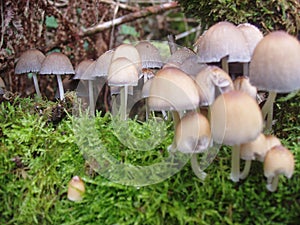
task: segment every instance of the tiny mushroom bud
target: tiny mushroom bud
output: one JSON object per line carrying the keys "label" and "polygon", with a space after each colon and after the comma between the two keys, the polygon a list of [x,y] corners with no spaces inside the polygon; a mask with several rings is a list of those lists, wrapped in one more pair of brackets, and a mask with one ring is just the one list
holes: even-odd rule
{"label": "tiny mushroom bud", "polygon": [[278,184],[279,175],[282,174],[286,176],[287,178],[291,178],[293,174],[295,165],[294,158],[293,154],[287,149],[283,146],[281,145],[277,145],[267,152],[264,163],[264,174],[267,179],[267,189],[272,192],[276,191]]}
{"label": "tiny mushroom bud", "polygon": [[69,200],[74,201],[81,201],[83,199],[83,195],[85,192],[85,187],[84,183],[80,177],[78,176],[74,176],[68,184],[68,191],[67,196]]}

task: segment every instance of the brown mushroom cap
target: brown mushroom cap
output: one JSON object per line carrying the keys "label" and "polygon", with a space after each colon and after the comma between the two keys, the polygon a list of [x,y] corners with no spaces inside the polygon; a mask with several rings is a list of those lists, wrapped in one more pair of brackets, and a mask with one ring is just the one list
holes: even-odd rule
{"label": "brown mushroom cap", "polygon": [[250,63],[250,82],[260,90],[271,91],[279,93],[285,93],[294,91],[300,89],[300,68],[299,64],[300,60],[300,44],[298,40],[294,37],[283,31],[274,31],[265,36],[257,45],[253,53],[252,59]]}
{"label": "brown mushroom cap", "polygon": [[244,24],[240,24],[236,27],[240,30],[241,30],[246,40],[247,45],[250,53],[250,55],[252,55],[254,50],[256,46],[263,37],[263,35],[261,31],[255,26],[249,23],[242,23]]}
{"label": "brown mushroom cap", "polygon": [[287,149],[283,146],[281,145],[277,145],[267,152],[264,162],[264,174],[266,178],[274,177],[280,174],[284,174],[287,178],[291,178],[294,171],[295,163],[293,154]]}
{"label": "brown mushroom cap", "polygon": [[240,91],[233,90],[222,94],[218,96],[214,102],[211,107],[211,127],[213,140],[217,143],[221,144],[221,143],[233,146],[252,141],[261,133],[263,125],[262,113],[258,105],[255,100],[245,93]]}
{"label": "brown mushroom cap", "polygon": [[70,74],[74,74],[75,72],[71,63],[68,57],[62,53],[58,52],[53,52],[46,56],[46,57],[43,62],[41,67],[40,74],[50,74],[59,75]]}
{"label": "brown mushroom cap", "polygon": [[193,109],[197,108],[199,103],[199,93],[196,85],[193,79],[181,70],[174,67],[168,67],[162,69],[158,71],[152,81],[150,88],[150,94],[148,103],[151,110],[173,110],[177,111]]}
{"label": "brown mushroom cap", "polygon": [[261,133],[256,139],[251,142],[245,143],[240,146],[240,155],[241,159],[248,160],[257,160],[263,162],[266,154],[271,148],[277,145],[281,145],[281,143],[279,139],[274,136],[270,135],[266,136],[265,135]]}
{"label": "brown mushroom cap", "polygon": [[134,63],[132,62],[127,58],[123,57],[119,57],[112,61],[112,62],[109,69],[108,80],[108,84],[111,86],[136,86],[138,83],[138,73],[137,68],[136,68]]}
{"label": "brown mushroom cap", "polygon": [[246,76],[238,76],[233,82],[234,89],[242,91],[246,93],[254,99],[256,99],[257,93],[257,88],[255,86],[251,85],[249,78]]}
{"label": "brown mushroom cap", "polygon": [[250,53],[247,45],[246,40],[242,32],[233,24],[229,22],[224,21],[217,23],[210,27],[198,40],[195,45],[197,46],[197,53],[199,56],[202,63],[218,62],[225,57],[229,55],[228,62],[249,62],[251,57],[250,58]]}
{"label": "brown mushroom cap", "polygon": [[179,123],[176,128],[175,134],[176,136],[176,145],[178,150],[184,153],[197,153],[204,152],[209,146],[211,135],[210,126],[208,121],[206,117],[201,114],[197,112],[189,112],[183,117],[181,119]]}
{"label": "brown mushroom cap", "polygon": [[83,195],[85,191],[85,187],[84,183],[79,176],[74,176],[71,180],[68,185],[68,191],[67,196],[69,200],[74,201],[79,201],[83,199]]}
{"label": "brown mushroom cap", "polygon": [[19,58],[15,68],[15,73],[18,74],[33,72],[39,72],[43,61],[45,59],[45,55],[40,51],[36,49],[30,49],[21,54],[20,58]]}
{"label": "brown mushroom cap", "polygon": [[138,51],[141,58],[142,64],[142,68],[161,68],[163,65],[162,57],[161,56],[158,48],[155,47],[151,42],[147,41],[141,41],[135,46]]}

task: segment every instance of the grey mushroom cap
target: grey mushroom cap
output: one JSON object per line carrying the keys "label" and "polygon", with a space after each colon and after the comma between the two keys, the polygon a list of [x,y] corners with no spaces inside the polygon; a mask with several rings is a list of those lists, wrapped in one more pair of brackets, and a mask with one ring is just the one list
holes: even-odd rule
{"label": "grey mushroom cap", "polygon": [[51,74],[58,75],[71,74],[75,74],[75,72],[71,63],[68,57],[62,53],[58,52],[53,52],[46,56],[46,57],[43,62],[41,67],[40,74]]}
{"label": "grey mushroom cap", "polygon": [[74,75],[73,79],[80,79],[84,80],[88,79],[89,81],[89,77],[87,77],[83,76],[88,67],[94,62],[94,61],[90,59],[88,59],[81,61],[75,68],[75,77]]}
{"label": "grey mushroom cap", "polygon": [[241,30],[246,40],[248,48],[249,48],[250,54],[251,55],[252,55],[254,50],[256,46],[263,37],[263,35],[261,31],[255,26],[249,23],[242,23],[244,24],[240,24],[236,27],[240,30]]}
{"label": "grey mushroom cap", "polygon": [[253,54],[249,69],[249,76],[251,84],[255,86],[260,90],[271,91],[279,93],[288,93],[300,89],[300,68],[299,64],[300,60],[300,42],[294,36],[290,35],[284,31],[273,31],[264,37],[257,45]]}
{"label": "grey mushroom cap", "polygon": [[177,50],[167,59],[166,63],[169,64],[173,64],[179,67],[186,59],[192,56],[196,55],[197,54],[190,49],[185,47],[184,47]]}
{"label": "grey mushroom cap", "polygon": [[88,73],[93,77],[104,77],[108,76],[109,69],[112,59],[114,52],[114,50],[108,50],[100,56],[98,58],[86,71]]}
{"label": "grey mushroom cap", "polygon": [[36,49],[30,49],[21,54],[21,55],[16,65],[15,69],[15,73],[18,74],[33,72],[39,72],[41,68],[42,63],[45,58],[45,55],[40,51]]}
{"label": "grey mushroom cap", "polygon": [[147,41],[141,41],[135,46],[138,51],[141,58],[142,64],[142,68],[161,68],[163,65],[163,61],[158,48],[155,47],[151,42]]}
{"label": "grey mushroom cap", "polygon": [[203,63],[219,62],[224,57],[228,56],[228,62],[249,62],[251,58],[249,50],[247,44],[246,40],[243,34],[234,24],[227,22],[223,21],[216,24],[210,27],[198,40],[195,44],[197,48],[197,53],[200,57],[200,61]]}

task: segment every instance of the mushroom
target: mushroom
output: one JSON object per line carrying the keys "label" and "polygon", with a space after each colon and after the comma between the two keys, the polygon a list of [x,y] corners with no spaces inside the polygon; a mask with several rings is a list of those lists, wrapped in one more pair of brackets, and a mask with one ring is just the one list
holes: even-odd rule
{"label": "mushroom", "polygon": [[138,83],[138,72],[136,67],[134,63],[132,62],[127,58],[123,57],[119,57],[112,61],[112,62],[109,68],[108,79],[108,85],[110,86],[114,86],[121,87],[120,95],[121,103],[119,111],[120,109],[120,117],[124,120],[126,120],[127,116],[127,103],[128,87],[131,86],[136,86]]}
{"label": "mushroom", "polygon": [[276,191],[278,184],[279,179],[279,175],[282,174],[286,176],[287,178],[291,178],[293,174],[295,165],[294,158],[293,154],[286,148],[281,145],[277,145],[267,152],[264,162],[264,174],[267,179],[267,189],[272,192]]}
{"label": "mushroom", "polygon": [[255,140],[262,131],[263,122],[260,108],[254,99],[247,94],[241,91],[232,90],[218,96],[211,106],[211,120],[210,120],[212,136],[214,141],[219,144],[223,144],[232,146],[231,176],[231,180],[235,182],[239,182],[240,172],[240,145]]}
{"label": "mushroom", "polygon": [[93,81],[95,78],[91,76],[91,74],[90,73],[86,73],[86,71],[91,65],[95,61],[87,59],[80,62],[75,68],[75,77],[74,75],[73,79],[79,79],[83,81],[87,81],[88,83],[88,87],[89,105],[90,115],[94,117],[95,109],[94,93],[93,86]]}
{"label": "mushroom", "polygon": [[21,54],[20,58],[19,58],[15,68],[15,72],[16,74],[29,73],[31,72],[33,77],[34,85],[37,96],[41,97],[41,94],[38,83],[37,75],[40,71],[42,63],[45,58],[45,55],[40,51],[36,49],[29,49]]}
{"label": "mushroom", "polygon": [[256,139],[250,142],[242,144],[240,147],[240,158],[244,160],[246,160],[244,169],[241,173],[240,175],[240,179],[245,179],[248,175],[250,171],[251,163],[252,160],[257,160],[261,162],[263,162],[266,154],[271,148],[277,145],[281,145],[281,143],[279,139],[272,135],[265,136],[262,132]]}
{"label": "mushroom", "polygon": [[[182,113],[186,110],[192,110],[197,108],[199,103],[199,94],[197,86],[192,78],[185,73],[179,69],[174,67],[168,67],[162,69],[158,71],[154,77],[151,82],[149,98],[148,99],[149,109],[161,111],[162,110],[171,111],[173,116],[175,130],[180,120],[180,113]],[[169,149],[170,150],[175,150],[175,139]]]}
{"label": "mushroom", "polygon": [[[263,35],[261,31],[255,26],[249,23],[242,23],[237,26],[238,29],[241,30],[246,40],[246,43],[248,47],[250,54],[251,57],[252,55],[254,50],[259,41],[263,38]],[[249,76],[249,63],[244,63],[243,66],[243,75],[245,76]]]}
{"label": "mushroom", "polygon": [[71,74],[75,73],[72,65],[68,57],[62,53],[60,52],[53,52],[49,54],[48,54],[41,65],[40,74],[52,74],[56,75],[58,84],[60,99],[61,100],[65,99],[64,98],[64,92],[62,80],[61,75]]}
{"label": "mushroom", "polygon": [[85,192],[85,187],[84,183],[80,177],[78,176],[74,176],[68,184],[68,187],[67,198],[72,201],[81,201],[83,199],[83,195]]}
{"label": "mushroom", "polygon": [[273,104],[276,98],[276,93],[286,93],[298,90],[300,87],[300,69],[299,65],[300,59],[300,43],[296,38],[283,31],[273,31],[264,37],[257,45],[253,53],[251,62],[250,63],[250,81],[252,85],[256,86],[258,90],[268,91],[269,93],[268,97],[262,109],[263,118],[267,117],[266,129],[268,130],[272,128],[273,112]]}
{"label": "mushroom", "polygon": [[208,29],[203,35],[199,37],[195,44],[200,60],[203,63],[222,62],[222,69],[229,74],[228,63],[232,62],[236,62],[247,63],[250,61],[250,53],[247,45],[246,40],[242,32],[233,24],[229,22],[223,21],[215,24]]}
{"label": "mushroom", "polygon": [[200,98],[200,105],[203,106],[208,106],[212,104],[215,99],[217,89],[219,93],[223,93],[233,89],[233,83],[230,77],[225,71],[220,68],[216,66],[206,66],[196,75],[195,80],[199,88]]}
{"label": "mushroom", "polygon": [[206,174],[201,168],[197,160],[198,153],[202,153],[206,151],[210,145],[211,141],[211,135],[210,126],[208,121],[206,117],[198,112],[194,111],[186,114],[182,117],[179,123],[176,128],[175,133],[175,137],[176,147],[180,152],[192,154],[191,162],[192,168],[196,176],[202,180],[205,178]]}
{"label": "mushroom", "polygon": [[258,95],[257,94],[257,88],[250,83],[249,77],[245,76],[238,76],[233,82],[234,89],[237,90],[243,91],[249,95],[253,98],[256,99]]}

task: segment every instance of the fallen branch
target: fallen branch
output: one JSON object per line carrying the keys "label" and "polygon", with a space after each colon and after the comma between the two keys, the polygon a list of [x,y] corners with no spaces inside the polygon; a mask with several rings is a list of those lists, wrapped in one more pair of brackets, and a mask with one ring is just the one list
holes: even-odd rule
{"label": "fallen branch", "polygon": [[165,11],[179,7],[179,4],[176,2],[168,2],[170,3],[166,3],[159,5],[147,7],[136,12],[131,13],[109,21],[102,23],[100,23],[94,26],[88,28],[82,29],[82,32],[78,35],[81,36],[86,36],[98,33],[111,28],[114,26],[133,21],[137,19],[146,17],[150,15],[158,14]]}

